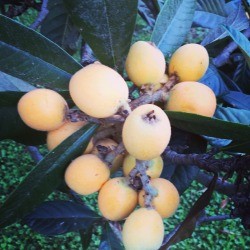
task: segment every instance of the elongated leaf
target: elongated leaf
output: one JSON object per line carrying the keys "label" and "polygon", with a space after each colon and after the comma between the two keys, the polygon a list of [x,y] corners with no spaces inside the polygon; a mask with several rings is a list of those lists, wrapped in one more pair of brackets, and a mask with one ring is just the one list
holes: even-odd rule
{"label": "elongated leaf", "polygon": [[102,236],[101,243],[98,250],[123,250],[124,248],[121,243],[121,242],[117,237],[110,226],[108,222],[106,222],[103,228],[103,232]]}
{"label": "elongated leaf", "polygon": [[199,81],[200,82],[206,85],[212,89],[216,96],[220,96],[224,95],[229,91],[226,85],[218,72],[216,67],[214,65],[210,64],[205,74]]}
{"label": "elongated leaf", "polygon": [[229,93],[223,96],[223,100],[230,104],[231,106],[235,108],[242,109],[250,110],[250,95],[247,95],[243,93],[235,91],[230,91]]}
{"label": "elongated leaf", "polygon": [[3,91],[5,92],[0,91],[0,107],[3,107],[16,106],[19,100],[26,92],[14,91]]}
{"label": "elongated leaf", "polygon": [[[242,6],[240,0],[237,4],[237,8],[232,10],[232,12],[228,16],[223,23],[224,25],[233,27],[233,28],[238,30],[240,31],[248,28],[249,26],[249,22],[248,18],[247,18],[243,7]],[[219,25],[218,27],[210,31],[201,44],[204,46],[221,39],[225,38],[228,34],[223,27],[224,26]]]}
{"label": "elongated leaf", "polygon": [[80,36],[79,32],[70,19],[67,11],[64,5],[63,0],[50,0],[47,7],[49,12],[45,19],[42,23],[41,28],[41,34],[42,34],[57,44],[65,50],[70,53],[75,52],[79,46],[79,40]]}
{"label": "elongated leaf", "polygon": [[85,205],[72,202],[68,201],[56,200],[58,201],[48,201],[43,203],[37,207],[29,214],[24,218],[24,222],[33,230],[37,232],[46,236],[52,236],[66,233],[83,229],[87,231],[90,226],[94,223],[102,218],[95,212],[89,208]]}
{"label": "elongated leaf", "polygon": [[223,26],[226,31],[227,31],[230,36],[239,47],[242,51],[245,56],[245,58],[248,64],[249,69],[250,67],[250,42],[247,38],[246,36],[245,36],[240,32],[232,27],[228,26]]}
{"label": "elongated leaf", "polygon": [[167,0],[164,5],[159,14],[152,34],[151,41],[154,42],[167,58],[179,47],[183,44],[188,33],[191,27],[194,15],[196,3],[196,0]]}
{"label": "elongated leaf", "polygon": [[248,65],[245,59],[243,58],[237,63],[237,67],[235,71],[234,70],[233,80],[242,90],[242,92],[246,94],[250,94],[250,86],[249,82],[250,76],[250,67],[248,67]]}
{"label": "elongated leaf", "polygon": [[70,161],[81,154],[87,146],[90,139],[99,125],[93,124],[88,124],[76,132],[68,138],[61,144],[48,154],[29,174],[12,193],[1,207],[0,210],[0,229],[11,224],[28,214],[31,210],[39,204],[54,190],[64,181],[64,172]]}
{"label": "elongated leaf", "polygon": [[129,49],[136,19],[138,0],[121,0],[117,1],[105,0],[84,0],[86,1],[77,0],[73,1],[69,0],[63,0],[70,14],[72,20],[79,29],[84,39],[89,45],[98,59],[104,64],[116,69],[120,72],[123,72],[124,61]]}
{"label": "elongated leaf", "polygon": [[224,22],[226,17],[218,15],[213,13],[209,13],[204,11],[195,11],[195,13],[192,26],[197,27],[202,27],[212,29],[216,27],[220,24]]}
{"label": "elongated leaf", "polygon": [[157,15],[158,15],[158,10],[157,6],[156,6],[154,1],[143,0],[139,0],[138,8],[138,12],[143,19],[148,23],[150,27],[154,27]]}
{"label": "elongated leaf", "polygon": [[0,90],[1,92],[6,91],[18,91],[27,92],[31,90],[35,89],[35,87],[26,82],[14,77],[4,73],[0,71]]}
{"label": "elongated leaf", "polygon": [[164,245],[160,248],[160,250],[164,250],[170,248],[168,247],[178,242],[190,237],[195,229],[197,223],[201,213],[204,209],[205,207],[209,205],[218,177],[219,176],[215,175],[214,176],[208,188],[199,198],[190,210],[187,216],[183,222],[171,233],[165,237],[164,241]]}
{"label": "elongated leaf", "polygon": [[250,125],[250,111],[246,110],[242,110],[233,108],[226,108],[218,106],[214,115],[217,118],[222,120],[231,122],[236,123],[238,123],[246,125]]}
{"label": "elongated leaf", "polygon": [[239,142],[235,141],[229,144],[222,148],[221,147],[221,151],[232,152],[243,153],[250,154],[250,141],[248,138],[247,140],[243,142]]}
{"label": "elongated leaf", "polygon": [[216,14],[222,16],[227,16],[227,13],[226,4],[224,0],[215,0],[211,1],[203,0],[197,0],[197,10],[199,11],[203,11]]}
{"label": "elongated leaf", "polygon": [[1,56],[0,61],[0,70],[10,75],[26,81],[31,84],[44,86],[56,89],[67,89],[69,80],[72,74],[81,68],[81,65],[77,63],[74,59],[54,43],[38,33],[4,16],[0,15],[0,52]]}
{"label": "elongated leaf", "polygon": [[250,126],[245,125],[221,120],[222,119],[211,118],[189,113],[180,112],[166,111],[172,125],[178,128],[192,133],[214,137],[225,139],[230,139],[240,141],[245,141],[246,138],[249,138],[250,132]]}
{"label": "elongated leaf", "polygon": [[93,231],[94,225],[92,225],[86,230],[79,230],[80,238],[81,236],[81,241],[82,249],[86,249],[87,250],[91,242],[92,233]]}
{"label": "elongated leaf", "polygon": [[[0,140],[9,139],[11,139],[24,144],[29,145],[40,145],[45,143],[46,141],[46,133],[42,132],[32,129],[25,124],[24,123],[21,119],[18,113],[16,106],[5,106],[0,105]],[[11,96],[9,102],[13,102],[12,105],[16,100],[16,96]],[[4,100],[5,99],[1,99],[0,103],[3,104]],[[1,94],[0,97],[1,98]]]}
{"label": "elongated leaf", "polygon": [[[188,166],[178,165],[170,163],[169,159],[167,159],[165,154],[163,154],[164,166],[163,171],[160,177],[170,180],[174,184],[180,195],[189,187],[191,183],[196,177],[199,172],[199,168],[195,166]],[[174,128],[172,128],[172,134],[169,146],[173,147],[189,147],[181,153],[205,153],[207,146],[207,144],[205,140],[199,136]]]}

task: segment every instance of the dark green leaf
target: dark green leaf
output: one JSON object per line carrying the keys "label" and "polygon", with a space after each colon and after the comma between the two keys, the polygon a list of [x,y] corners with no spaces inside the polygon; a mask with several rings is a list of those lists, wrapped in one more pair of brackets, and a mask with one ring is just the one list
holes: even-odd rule
{"label": "dark green leaf", "polygon": [[152,34],[151,41],[155,43],[157,47],[161,50],[168,59],[174,51],[184,43],[186,36],[190,30],[192,23],[194,15],[196,2],[195,0],[170,0],[166,1],[159,14]]}
{"label": "dark green leaf", "polygon": [[217,15],[213,13],[209,13],[204,11],[195,11],[195,13],[192,26],[196,27],[200,27],[212,29],[216,27],[220,24],[224,22],[225,21],[225,17],[223,16]]}
{"label": "dark green leaf", "polygon": [[246,125],[250,125],[250,111],[246,110],[237,109],[231,108],[226,108],[218,106],[214,115],[214,117],[215,117],[224,121],[232,122],[234,123],[238,123]]}
{"label": "dark green leaf", "polygon": [[86,1],[77,0],[73,1],[69,0],[64,0],[65,5],[70,14],[71,19],[79,29],[85,41],[89,44],[97,58],[104,64],[116,69],[121,73],[123,70],[124,62],[130,46],[132,36],[134,29],[137,11],[138,0],[124,0],[114,1],[108,0],[104,1],[100,0],[84,0]]}
{"label": "dark green leaf", "polygon": [[88,226],[90,227],[86,230],[79,230],[79,232],[81,239],[82,249],[87,250],[91,242],[91,240],[93,229],[93,224],[92,226]]}
{"label": "dark green leaf", "polygon": [[[224,25],[233,27],[233,28],[241,31],[249,27],[249,21],[247,17],[246,16],[244,8],[242,6],[240,0],[238,3],[237,1],[237,6],[234,10],[233,8],[231,12],[228,16],[223,23]],[[223,27],[223,26],[220,25],[216,28],[211,30],[202,42],[201,44],[204,46],[216,41],[222,39],[227,36],[228,33],[227,33]]]}
{"label": "dark green leaf", "polygon": [[100,246],[99,246],[98,250],[123,250],[124,248],[121,243],[121,242],[113,231],[111,227],[107,221],[105,224],[104,224],[102,237]]}
{"label": "dark green leaf", "polygon": [[0,71],[0,90],[1,92],[6,91],[16,91],[27,92],[31,90],[35,89],[35,87],[26,82],[14,77],[4,73]]}
{"label": "dark green leaf", "polygon": [[223,26],[226,31],[227,31],[230,36],[239,47],[242,51],[245,56],[245,58],[248,64],[249,69],[250,67],[250,42],[247,38],[246,36],[245,36],[240,32],[232,27],[228,26]]}
{"label": "dark green leaf", "polygon": [[239,62],[238,60],[237,63],[236,70],[234,71],[233,80],[239,86],[243,93],[248,94],[250,94],[250,86],[249,82],[250,76],[250,67],[248,67],[248,65],[245,59],[243,58],[241,58]]}
{"label": "dark green leaf", "polygon": [[235,108],[242,109],[250,110],[250,95],[247,95],[243,93],[235,91],[231,91],[222,97],[224,101],[231,105],[231,106]]}
{"label": "dark green leaf", "polygon": [[212,89],[216,96],[221,96],[225,94],[229,91],[226,85],[218,72],[216,67],[214,65],[210,64],[205,74],[199,81],[199,82],[203,83]]}
{"label": "dark green leaf", "polygon": [[39,204],[64,181],[64,172],[70,161],[81,154],[87,146],[90,139],[98,127],[96,124],[89,124],[77,131],[52,151],[41,161],[38,164],[28,175],[13,192],[7,199],[0,209],[0,227],[2,228],[11,224],[28,214],[34,208]]}
{"label": "dark green leaf", "polygon": [[48,10],[49,12],[45,19],[41,25],[41,33],[45,36],[51,40],[56,43],[65,50],[70,53],[74,53],[79,47],[79,41],[80,35],[78,30],[73,24],[70,19],[67,11],[64,5],[63,0],[50,0],[48,3]]}
{"label": "dark green leaf", "polygon": [[14,91],[3,91],[5,92],[0,91],[0,107],[16,106],[19,100],[26,92]]}
{"label": "dark green leaf", "polygon": [[138,12],[143,19],[148,23],[150,27],[154,27],[156,18],[158,14],[158,10],[157,6],[156,6],[154,1],[143,0],[139,0],[138,11]]}
{"label": "dark green leaf", "polygon": [[85,205],[69,201],[55,200],[57,201],[48,201],[43,203],[37,207],[29,214],[24,218],[24,222],[33,230],[37,232],[46,236],[52,236],[62,234],[79,230],[83,230],[83,229],[87,231],[89,227],[98,220],[100,220],[102,217]]}
{"label": "dark green leaf", "polygon": [[199,219],[201,213],[204,209],[205,207],[209,205],[218,177],[216,173],[213,178],[208,188],[198,199],[190,210],[186,218],[185,219],[175,230],[165,237],[163,246],[159,250],[164,250],[169,248],[172,245],[178,242],[190,237],[195,229],[197,223]]}
{"label": "dark green leaf", "polygon": [[[186,166],[169,163],[169,160],[164,158],[165,155],[163,153],[164,166],[163,171],[160,177],[170,180],[174,184],[180,195],[189,187],[191,183],[196,177],[199,172],[199,168],[195,166]],[[203,153],[206,151],[207,145],[206,141],[201,137],[172,127],[171,139],[169,144],[172,148],[189,147],[181,153]]]}
{"label": "dark green leaf", "polygon": [[34,85],[39,85],[56,89],[67,89],[69,80],[72,74],[81,68],[81,65],[76,62],[73,58],[54,43],[35,31],[24,26],[4,16],[0,15],[0,52],[1,56],[0,61],[0,70],[10,75],[28,82]]}
{"label": "dark green leaf", "polygon": [[194,114],[187,113],[181,112],[166,111],[171,123],[171,125],[180,129],[193,133],[201,135],[205,135],[219,138],[236,140],[240,141],[244,141],[249,138],[250,132],[250,126],[245,125],[221,120],[222,119],[211,118]]}
{"label": "dark green leaf", "polygon": [[217,15],[223,16],[227,16],[227,13],[226,4],[224,0],[215,0],[211,1],[203,0],[197,0],[197,10],[199,11],[203,11],[216,14]]}
{"label": "dark green leaf", "polygon": [[222,148],[220,148],[221,151],[232,152],[243,153],[250,154],[250,142],[248,138],[247,140],[243,142],[239,142],[235,141]]}
{"label": "dark green leaf", "polygon": [[[0,140],[9,139],[11,139],[24,144],[29,145],[40,145],[45,143],[46,141],[46,133],[42,132],[32,129],[25,124],[24,123],[21,119],[18,113],[17,108],[16,106],[2,106],[2,105],[4,101],[6,105],[5,99],[2,99],[2,97],[0,94],[0,104],[1,102],[0,109]],[[9,97],[9,101],[12,104],[17,101],[18,95],[22,95],[18,91],[17,96],[13,93],[14,95],[11,94]]]}

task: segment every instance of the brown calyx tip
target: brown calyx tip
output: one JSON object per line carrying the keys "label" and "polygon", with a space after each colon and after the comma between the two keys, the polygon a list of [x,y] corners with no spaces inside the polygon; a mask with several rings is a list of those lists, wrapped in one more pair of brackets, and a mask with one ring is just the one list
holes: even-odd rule
{"label": "brown calyx tip", "polygon": [[146,114],[144,115],[143,119],[148,122],[152,122],[157,120],[157,118],[155,114],[155,112],[156,111],[152,110],[150,111]]}

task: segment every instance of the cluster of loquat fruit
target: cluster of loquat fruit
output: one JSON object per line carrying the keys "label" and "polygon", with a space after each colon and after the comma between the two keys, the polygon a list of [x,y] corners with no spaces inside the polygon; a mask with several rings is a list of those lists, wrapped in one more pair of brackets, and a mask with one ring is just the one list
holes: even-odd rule
{"label": "cluster of loquat fruit", "polygon": [[[167,218],[174,214],[179,204],[179,195],[177,190],[171,182],[160,177],[163,167],[163,162],[161,155],[169,143],[171,135],[171,128],[169,120],[163,109],[154,104],[140,104],[131,111],[129,99],[129,91],[126,81],[114,70],[99,63],[93,63],[76,72],[72,77],[69,84],[69,90],[73,101],[80,110],[87,115],[98,119],[111,117],[121,110],[125,110],[127,114],[125,121],[122,125],[121,140],[124,145],[127,154],[117,154],[110,167],[105,163],[99,149],[103,147],[113,151],[119,144],[111,138],[104,138],[97,141],[92,138],[83,154],[71,162],[65,172],[65,181],[69,188],[81,195],[88,195],[98,191],[98,206],[101,213],[106,219],[113,221],[120,221],[125,219],[122,232],[122,237],[125,248],[133,250],[140,249],[157,249],[161,246],[164,235],[164,229],[163,218]],[[187,112],[212,117],[215,111],[216,103],[216,97],[211,89],[198,81],[206,72],[209,62],[208,54],[205,48],[197,44],[187,44],[181,47],[172,55],[167,70],[164,56],[161,51],[149,42],[139,41],[132,45],[128,54],[125,67],[130,80],[138,87],[150,85],[154,92],[161,90],[164,84],[168,84],[168,80],[171,75],[176,75],[178,80],[168,93],[164,104],[166,110]],[[69,136],[85,125],[85,121],[72,122],[66,119],[69,109],[67,104],[63,97],[53,90],[45,89],[36,89],[24,95],[18,103],[18,112],[25,123],[36,130],[47,131],[47,148],[52,150]],[[150,206],[146,203],[147,191],[142,188],[138,191],[132,184],[130,174],[140,161],[146,162],[145,167],[146,176],[150,179],[149,184],[155,192]],[[124,177],[118,177],[110,178],[111,174],[117,171],[122,165]],[[140,178],[140,172],[135,175]],[[138,203],[141,207],[136,209]]]}

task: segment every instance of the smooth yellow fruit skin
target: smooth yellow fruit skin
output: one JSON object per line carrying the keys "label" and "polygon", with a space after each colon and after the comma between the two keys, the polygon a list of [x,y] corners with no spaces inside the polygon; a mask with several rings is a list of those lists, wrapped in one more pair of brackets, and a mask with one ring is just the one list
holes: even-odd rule
{"label": "smooth yellow fruit skin", "polygon": [[155,210],[151,209],[143,208],[139,208],[130,214],[126,220],[123,227],[122,236],[124,246],[126,250],[155,250],[159,249],[162,243],[164,235],[164,227],[163,222],[161,217]]}
{"label": "smooth yellow fruit skin", "polygon": [[108,220],[117,221],[125,219],[135,208],[138,202],[138,197],[137,192],[130,187],[124,177],[118,177],[111,179],[105,183],[102,187],[99,192],[98,199],[98,203],[99,209],[103,216]]}
{"label": "smooth yellow fruit skin", "polygon": [[[163,218],[167,218],[173,215],[177,209],[180,201],[178,190],[176,188],[171,182],[165,179],[161,178],[155,178],[157,179],[152,179],[150,182],[151,185],[156,188],[158,192],[157,196],[153,198],[152,205],[161,216]],[[146,191],[142,190],[139,193],[139,202],[140,206],[145,207],[144,203],[145,199],[144,198],[145,192]]]}
{"label": "smooth yellow fruit skin", "polygon": [[142,41],[138,41],[132,45],[129,51],[126,61],[125,67],[128,75],[131,81],[136,85],[140,87],[144,84],[159,84],[161,79],[164,74],[166,65],[165,59],[163,53],[159,49],[148,42]]}
{"label": "smooth yellow fruit skin", "polygon": [[180,82],[187,81],[198,81],[205,73],[208,67],[209,63],[209,56],[207,50],[202,45],[191,43],[192,44],[187,44],[182,46],[175,51],[170,60],[169,65],[169,75],[175,73],[179,76],[179,80]]}
{"label": "smooth yellow fruit skin", "polygon": [[[133,156],[139,160],[150,160],[155,158],[162,154],[162,153],[167,146],[169,142],[171,134],[171,129],[169,120],[167,116],[164,111],[157,106],[152,104],[146,104],[138,107],[131,112],[125,121],[122,132],[122,137],[124,145],[129,154]],[[154,111],[154,115],[156,119],[149,120],[145,117],[148,113]]]}
{"label": "smooth yellow fruit skin", "polygon": [[[87,124],[86,123],[85,121],[74,122],[66,121],[62,126],[55,130],[48,132],[47,137],[47,147],[50,151],[52,150],[65,140],[67,138],[75,132]],[[94,146],[93,143],[93,139],[91,139],[87,147],[84,152],[86,154],[87,154],[91,152]]]}
{"label": "smooth yellow fruit skin", "polygon": [[[102,146],[112,149],[110,150],[114,150],[118,145],[115,141],[109,138],[105,138],[105,139],[98,140],[95,144],[95,145],[92,150],[91,153],[96,155],[98,156],[99,154],[99,150],[98,152],[97,146]],[[117,171],[122,165],[123,160],[124,156],[123,154],[118,154],[115,158],[112,163],[112,165],[110,169],[111,173],[113,173]]]}
{"label": "smooth yellow fruit skin", "polygon": [[171,89],[168,101],[166,105],[166,109],[170,111],[176,111],[192,113],[205,116],[211,117],[214,115],[216,108],[216,97],[213,91],[207,86],[201,83],[197,82],[182,82],[177,84]]}
{"label": "smooth yellow fruit skin", "polygon": [[89,115],[93,117],[99,118],[103,118],[111,116],[115,114],[121,106],[127,102],[128,98],[128,88],[126,83],[122,77],[113,69],[101,64],[92,64],[85,67],[74,74],[70,81],[69,86],[70,95],[77,106],[84,112]]}
{"label": "smooth yellow fruit skin", "polygon": [[75,159],[67,168],[65,172],[65,181],[69,188],[79,194],[84,195],[88,195],[93,193],[99,191],[103,184],[109,179],[110,175],[110,171],[106,164],[102,161],[96,156],[91,154],[85,154]]}
{"label": "smooth yellow fruit skin", "polygon": [[[149,161],[147,167],[149,168],[146,170],[146,174],[152,178],[157,178],[160,176],[163,169],[163,164],[164,164],[161,156],[159,156]],[[128,176],[131,170],[135,167],[136,163],[136,158],[131,155],[126,155],[123,161],[123,170],[124,176]]]}
{"label": "smooth yellow fruit skin", "polygon": [[18,112],[22,120],[30,127],[37,130],[44,131],[49,131],[54,130],[58,128],[64,124],[66,115],[68,110],[68,106],[66,102],[62,96],[56,92],[52,90],[46,89],[36,89],[29,92],[22,96],[18,103]]}

